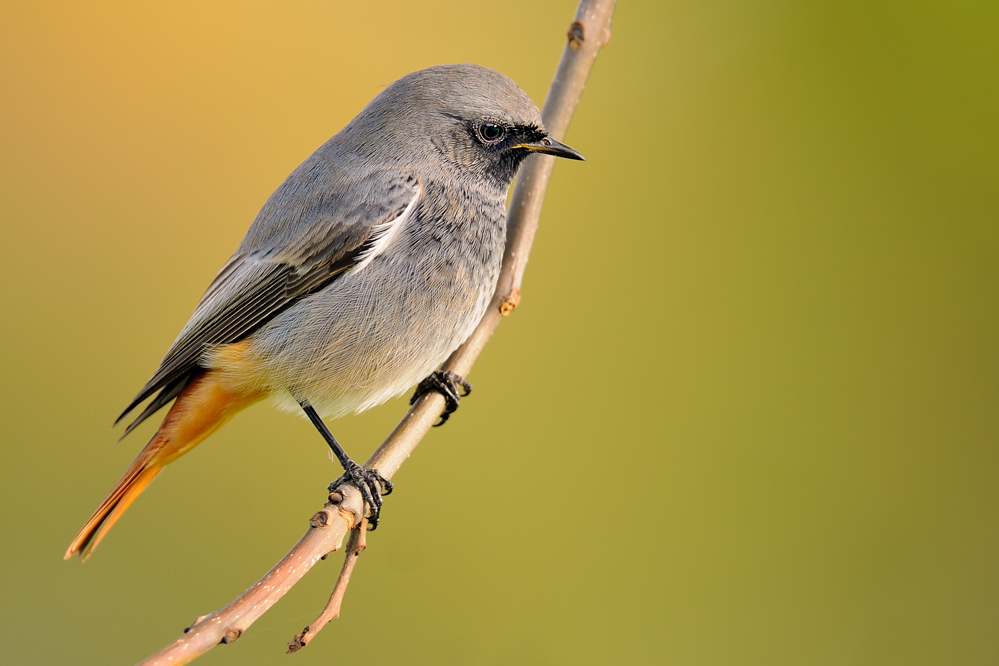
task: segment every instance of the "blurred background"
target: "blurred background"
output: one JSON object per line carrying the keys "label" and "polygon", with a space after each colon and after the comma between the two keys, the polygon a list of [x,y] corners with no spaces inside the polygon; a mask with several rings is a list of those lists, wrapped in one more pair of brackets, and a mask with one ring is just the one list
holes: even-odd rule
{"label": "blurred background", "polygon": [[[503,324],[470,377],[477,390],[445,428],[433,430],[404,468],[347,594],[343,615],[292,661],[308,665],[364,657],[393,664],[993,664],[999,662],[999,27],[996,2],[622,1],[567,138],[589,161],[557,164],[518,312]],[[122,519],[87,564],[61,561],[65,547],[152,432],[153,422],[118,445],[108,425],[149,376],[267,196],[292,169],[394,78],[431,64],[471,61],[502,70],[542,102],[575,9],[575,2],[288,2],[10,2],[0,7],[0,250],[2,401],[0,663],[131,664],[251,584],[299,538],[337,471],[307,421],[257,405],[167,470]],[[286,642],[322,609],[340,566],[338,556],[317,568],[237,642],[204,656],[205,664],[281,664]],[[332,425],[353,456],[366,458],[405,411],[402,399]]]}

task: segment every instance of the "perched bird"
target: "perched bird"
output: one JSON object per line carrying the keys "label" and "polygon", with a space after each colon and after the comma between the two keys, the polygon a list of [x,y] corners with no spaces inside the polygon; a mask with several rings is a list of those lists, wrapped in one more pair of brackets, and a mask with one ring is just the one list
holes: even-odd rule
{"label": "perched bird", "polygon": [[458,406],[459,386],[471,390],[463,378],[434,370],[469,336],[487,308],[499,275],[505,242],[507,192],[523,160],[534,152],[582,160],[582,155],[547,136],[539,110],[524,91],[505,75],[474,64],[435,66],[402,77],[373,99],[351,122],[297,167],[264,204],[235,253],[218,273],[156,371],[117,421],[151,398],[124,434],[173,400],[173,404],[154,435],[70,545],[65,556],[87,557],[125,510],[166,465],[187,452],[247,406],[268,397],[284,409],[303,410],[320,431],[345,470],[338,482],[352,482],[362,490],[374,528],[391,483],[351,460],[320,419],[366,410],[419,384],[416,397],[430,389],[444,394],[448,405],[444,418]]}

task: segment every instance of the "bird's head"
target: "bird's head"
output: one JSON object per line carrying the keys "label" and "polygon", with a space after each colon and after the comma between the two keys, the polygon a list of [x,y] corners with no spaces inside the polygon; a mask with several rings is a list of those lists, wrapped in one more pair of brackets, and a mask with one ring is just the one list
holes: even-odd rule
{"label": "bird's head", "polygon": [[527,94],[508,77],[491,69],[471,64],[437,66],[411,73],[392,84],[373,100],[358,118],[371,130],[373,125],[385,143],[379,153],[386,157],[392,151],[403,161],[414,159],[427,159],[429,164],[453,167],[473,178],[483,179],[505,189],[510,185],[522,161],[531,154],[537,153],[582,160],[582,155],[550,137],[544,127],[539,110]]}

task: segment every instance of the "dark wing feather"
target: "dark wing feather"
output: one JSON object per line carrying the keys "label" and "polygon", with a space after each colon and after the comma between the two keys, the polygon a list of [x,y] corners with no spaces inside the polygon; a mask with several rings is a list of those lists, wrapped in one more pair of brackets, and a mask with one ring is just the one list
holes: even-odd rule
{"label": "dark wing feather", "polygon": [[[166,354],[156,372],[118,418],[116,423],[149,397],[158,394],[126,429],[123,437],[180,393],[194,375],[203,370],[197,363],[208,346],[236,342],[248,336],[267,321],[305,296],[325,287],[356,265],[377,240],[380,227],[414,209],[420,190],[416,179],[407,174],[374,174],[355,183],[360,189],[355,207],[344,207],[342,198],[326,190],[318,201],[294,196],[299,187],[284,193],[297,170],[273,196],[255,221],[237,252],[226,264],[209,287],[188,323]],[[282,195],[293,200],[283,207],[278,200]],[[373,183],[379,184],[381,192],[371,193]],[[303,219],[310,220],[305,224],[294,224]]]}
{"label": "dark wing feather", "polygon": [[[192,372],[172,382],[167,382],[153,400],[150,401],[143,410],[125,429],[118,441],[120,441],[145,420],[179,395],[196,372]],[[117,418],[116,424],[127,412],[127,411]]]}

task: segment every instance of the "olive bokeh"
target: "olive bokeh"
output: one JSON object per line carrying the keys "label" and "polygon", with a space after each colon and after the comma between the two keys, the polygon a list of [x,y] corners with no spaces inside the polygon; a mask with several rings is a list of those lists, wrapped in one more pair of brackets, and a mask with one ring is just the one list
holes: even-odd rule
{"label": "olive bokeh", "polygon": [[[999,405],[999,10],[994,2],[623,1],[565,141],[588,159],[557,164],[518,310],[501,326],[470,376],[476,390],[446,427],[432,431],[402,469],[346,597],[343,614],[300,654],[283,657],[284,645],[323,607],[339,567],[339,556],[321,564],[238,641],[204,656],[205,664],[322,664],[363,658],[391,664],[982,664],[999,662]],[[251,584],[299,538],[337,471],[308,421],[259,404],[161,474],[84,565],[60,559],[68,543],[152,432],[152,422],[117,445],[108,425],[150,374],[265,199],[290,171],[394,78],[431,64],[471,61],[504,71],[542,103],[576,2],[253,2],[39,2],[0,7],[0,284],[3,288],[0,483],[2,664],[125,664],[137,662]],[[366,458],[405,411],[404,399],[330,424],[352,456]]]}

